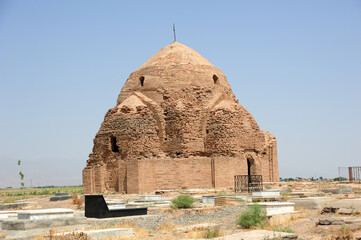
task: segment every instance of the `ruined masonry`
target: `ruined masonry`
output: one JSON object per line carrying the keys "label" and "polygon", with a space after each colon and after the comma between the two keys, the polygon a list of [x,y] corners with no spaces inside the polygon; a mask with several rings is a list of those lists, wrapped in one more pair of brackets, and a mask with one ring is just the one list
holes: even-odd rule
{"label": "ruined masonry", "polygon": [[137,193],[151,192],[157,190],[184,188],[229,188],[234,186],[234,175],[262,175],[265,182],[279,182],[276,138],[269,133],[261,130],[252,115],[238,103],[226,78],[222,71],[214,66],[194,50],[175,41],[159,51],[129,76],[118,97],[116,106],[108,110],[101,126],[95,137],[93,150],[83,171],[83,190],[85,194],[112,192]]}

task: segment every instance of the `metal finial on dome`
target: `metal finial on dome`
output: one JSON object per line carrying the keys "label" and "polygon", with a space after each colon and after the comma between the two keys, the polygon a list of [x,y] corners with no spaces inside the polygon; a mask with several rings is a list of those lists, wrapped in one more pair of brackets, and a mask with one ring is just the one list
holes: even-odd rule
{"label": "metal finial on dome", "polygon": [[175,28],[175,24],[173,22],[173,26],[174,38],[174,42],[176,42],[176,35]]}

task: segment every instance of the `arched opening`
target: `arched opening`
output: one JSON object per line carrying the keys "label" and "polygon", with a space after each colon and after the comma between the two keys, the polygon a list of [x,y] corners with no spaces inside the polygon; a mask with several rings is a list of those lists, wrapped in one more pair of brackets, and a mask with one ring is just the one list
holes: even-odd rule
{"label": "arched opening", "polygon": [[255,175],[255,171],[254,167],[255,169],[254,164],[254,160],[251,158],[247,158],[247,174],[248,176]]}
{"label": "arched opening", "polygon": [[116,137],[112,136],[110,139],[111,144],[111,148],[112,152],[119,152],[119,147],[117,145],[117,141]]}
{"label": "arched opening", "polygon": [[214,74],[213,77],[214,84],[217,84],[219,79],[218,76]]}
{"label": "arched opening", "polygon": [[145,80],[144,76],[143,76],[139,77],[139,78],[141,86],[144,86],[144,80]]}

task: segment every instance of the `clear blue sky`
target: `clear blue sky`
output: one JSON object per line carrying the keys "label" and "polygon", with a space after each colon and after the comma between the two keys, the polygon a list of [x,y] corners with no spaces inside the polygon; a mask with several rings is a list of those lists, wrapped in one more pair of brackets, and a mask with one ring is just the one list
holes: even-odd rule
{"label": "clear blue sky", "polygon": [[20,1],[0,0],[0,187],[19,186],[17,160],[22,159],[26,186],[33,185],[70,185],[81,184],[81,172],[92,149],[92,141],[108,109],[115,106],[118,93],[128,76],[163,46],[170,44],[173,39],[172,24],[176,23],[178,41],[194,49],[225,73],[239,102],[251,112],[263,130],[269,131],[277,137],[280,177],[337,177],[337,166],[361,166],[361,1],[306,0],[302,1],[133,1],[58,1],[38,0]]}

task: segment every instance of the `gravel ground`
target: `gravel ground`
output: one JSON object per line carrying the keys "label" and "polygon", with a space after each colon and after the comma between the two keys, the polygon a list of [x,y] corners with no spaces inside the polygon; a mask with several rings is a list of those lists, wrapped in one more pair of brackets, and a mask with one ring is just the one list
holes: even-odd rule
{"label": "gravel ground", "polygon": [[151,218],[137,219],[132,222],[140,227],[150,230],[154,230],[164,223],[174,224],[178,226],[195,224],[198,223],[215,223],[225,227],[233,227],[235,223],[237,216],[246,208],[243,206],[228,206],[212,212],[208,213],[198,213],[193,211],[189,213],[185,213],[180,211],[175,210],[171,212],[166,212],[155,216]]}

